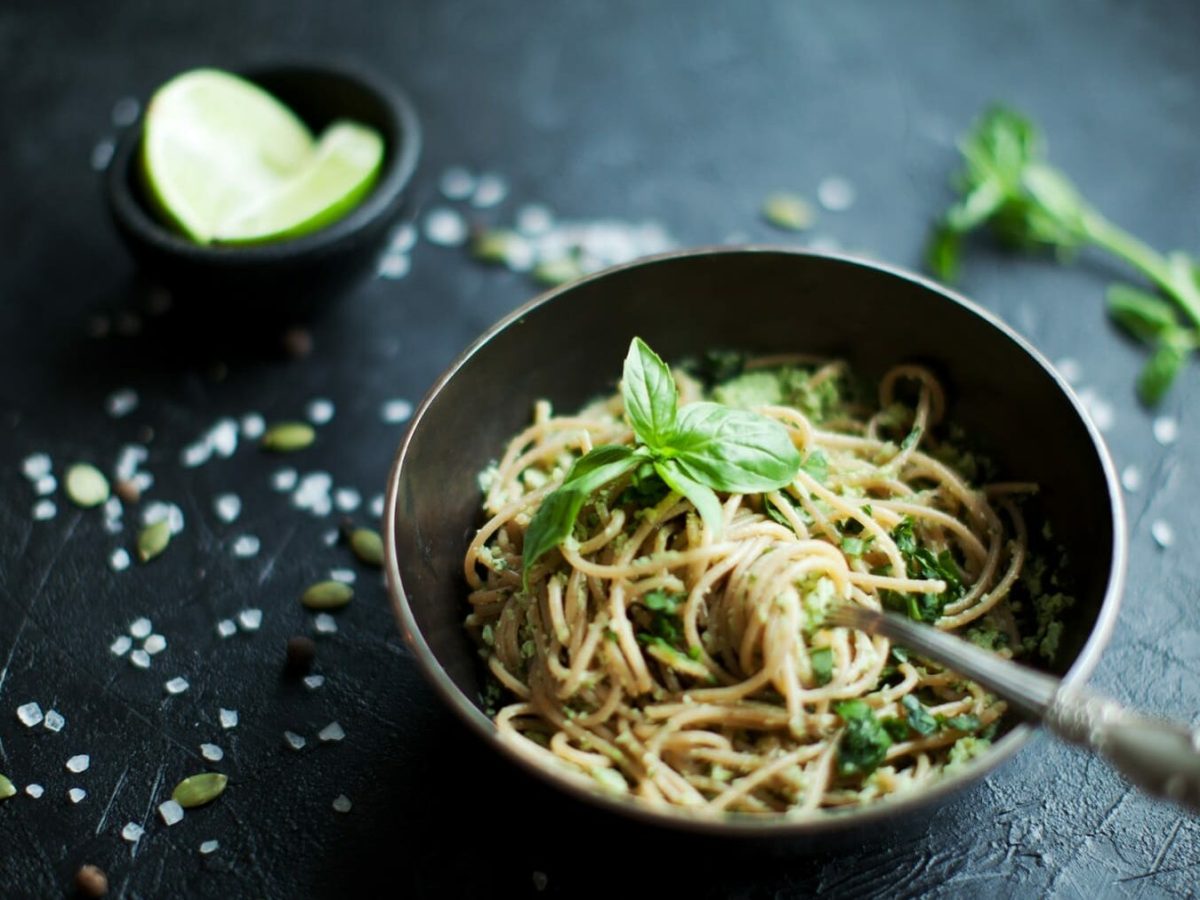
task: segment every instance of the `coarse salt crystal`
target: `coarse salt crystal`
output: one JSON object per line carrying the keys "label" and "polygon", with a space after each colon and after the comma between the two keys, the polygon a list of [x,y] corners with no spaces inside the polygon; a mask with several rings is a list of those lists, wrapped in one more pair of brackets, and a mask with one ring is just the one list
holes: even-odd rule
{"label": "coarse salt crystal", "polygon": [[237,727],[239,720],[239,716],[237,711],[223,708],[219,708],[219,721],[222,728],[227,730]]}
{"label": "coarse salt crystal", "polygon": [[335,407],[332,401],[324,398],[315,398],[307,405],[306,414],[309,419],[313,424],[320,425],[326,424],[334,418]]}
{"label": "coarse salt crystal", "polygon": [[40,477],[34,483],[35,493],[41,496],[47,496],[54,493],[57,487],[57,481],[53,475],[48,474]]}
{"label": "coarse salt crystal", "polygon": [[238,437],[238,426],[236,421],[231,418],[221,418],[214,426],[207,436],[207,441],[215,452],[223,458],[229,458],[236,452]]}
{"label": "coarse salt crystal", "polygon": [[94,171],[104,171],[110,163],[115,151],[115,142],[111,139],[106,138],[98,142],[94,146],[90,157],[91,166]]}
{"label": "coarse salt crystal", "polygon": [[71,772],[77,774],[84,772],[90,767],[90,756],[86,754],[79,754],[68,759],[66,763],[66,769]]}
{"label": "coarse salt crystal", "polygon": [[844,178],[834,176],[823,179],[819,184],[817,190],[818,201],[826,209],[832,211],[846,211],[854,204],[856,197],[856,192],[853,184]]}
{"label": "coarse salt crystal", "polygon": [[42,785],[34,783],[32,783],[26,786],[25,791],[28,795],[34,799],[38,799],[42,797],[44,793],[44,789]]}
{"label": "coarse salt crystal", "polygon": [[75,787],[68,790],[68,798],[73,804],[77,804],[87,797],[87,791],[79,787]]}
{"label": "coarse salt crystal", "polygon": [[332,804],[332,808],[339,813],[347,813],[352,809],[352,804],[349,798],[343,794],[335,798]]}
{"label": "coarse salt crystal", "polygon": [[377,518],[382,516],[384,512],[385,498],[381,493],[372,498],[369,509],[370,513]]}
{"label": "coarse salt crystal", "polygon": [[22,470],[27,479],[34,481],[50,473],[52,465],[50,456],[45,453],[35,453],[26,457],[22,463]]}
{"label": "coarse salt crystal", "polygon": [[468,169],[458,166],[452,166],[443,171],[439,179],[439,189],[446,198],[452,200],[464,200],[471,196],[476,188],[476,180]]}
{"label": "coarse salt crystal", "polygon": [[199,847],[199,852],[204,855],[208,855],[216,851],[219,847],[219,842],[216,840],[208,840],[201,843]]}
{"label": "coarse salt crystal", "polygon": [[261,543],[257,536],[250,534],[239,535],[233,545],[233,553],[236,558],[249,558],[254,556],[260,551]]}
{"label": "coarse salt crystal", "polygon": [[291,749],[297,751],[303,749],[306,744],[306,739],[300,735],[290,731],[285,731],[283,736],[286,744]]}
{"label": "coarse salt crystal", "polygon": [[186,446],[182,452],[180,459],[183,466],[189,468],[195,468],[200,466],[207,462],[211,455],[212,451],[209,445],[204,442],[198,442]]}
{"label": "coarse salt crystal", "polygon": [[345,732],[343,728],[339,723],[335,721],[323,728],[318,734],[318,738],[323,742],[339,742],[343,740],[345,736]]}
{"label": "coarse salt crystal", "polygon": [[236,624],[232,620],[226,619],[218,622],[217,629],[219,636],[223,638],[228,638],[235,634],[237,630]]}
{"label": "coarse salt crystal", "polygon": [[506,198],[508,193],[508,183],[500,176],[493,173],[485,173],[479,177],[475,190],[471,198],[471,204],[477,208],[488,208],[496,206]]}
{"label": "coarse salt crystal", "polygon": [[314,619],[314,626],[316,631],[321,634],[331,634],[338,632],[338,627],[335,619],[329,613],[320,613]]}
{"label": "coarse salt crystal", "polygon": [[553,225],[553,216],[548,207],[538,204],[528,204],[518,210],[515,219],[516,229],[525,236],[534,236],[548,232]]}
{"label": "coarse salt crystal", "polygon": [[140,111],[140,106],[138,100],[132,97],[124,97],[115,102],[111,112],[112,124],[118,127],[125,127],[134,123]]}
{"label": "coarse salt crystal", "polygon": [[149,526],[164,520],[168,522],[170,530],[173,535],[181,532],[184,527],[184,516],[181,508],[175,504],[161,501],[154,501],[147,506],[142,517],[144,525]]}
{"label": "coarse salt crystal", "polygon": [[455,210],[447,207],[436,207],[425,216],[423,229],[426,238],[429,242],[441,246],[461,246],[466,240],[468,236],[468,226],[463,216]]}
{"label": "coarse salt crystal", "polygon": [[115,640],[110,646],[110,652],[119,657],[128,652],[132,645],[132,641],[130,637],[123,635]]}
{"label": "coarse salt crystal", "polygon": [[130,388],[123,388],[112,393],[105,399],[105,410],[111,417],[118,418],[126,416],[137,408],[139,400],[137,392]]}
{"label": "coarse salt crystal", "polygon": [[1064,379],[1069,383],[1073,384],[1077,382],[1082,375],[1082,368],[1079,362],[1073,358],[1067,357],[1059,360],[1054,364]]}
{"label": "coarse salt crystal", "polygon": [[380,277],[391,280],[398,280],[404,278],[411,269],[411,261],[409,256],[389,251],[380,260],[377,271]]}
{"label": "coarse salt crystal", "polygon": [[156,634],[152,634],[144,640],[143,649],[152,656],[156,655],[166,649],[167,645],[167,641],[162,635]]}
{"label": "coarse salt crystal", "polygon": [[129,628],[129,632],[132,637],[136,639],[145,639],[151,635],[153,628],[152,621],[145,617],[140,617],[130,624]]}
{"label": "coarse salt crystal", "polygon": [[390,251],[401,254],[406,253],[414,247],[418,236],[415,225],[411,222],[404,222],[395,228],[389,240],[388,247]]}
{"label": "coarse salt crystal", "polygon": [[45,713],[43,725],[46,730],[56,733],[61,732],[65,726],[66,722],[65,718],[57,710],[51,709]]}
{"label": "coarse salt crystal", "polygon": [[165,683],[164,687],[169,694],[176,695],[186,691],[189,687],[189,683],[184,677],[175,677]]}
{"label": "coarse salt crystal", "polygon": [[202,756],[207,760],[214,762],[218,762],[223,759],[224,753],[223,749],[217,745],[210,743],[205,743],[200,745],[200,751]]}
{"label": "coarse salt crystal", "polygon": [[45,521],[54,518],[57,512],[56,506],[54,502],[47,499],[43,499],[36,503],[33,509],[33,518],[37,521]]}
{"label": "coarse salt crystal", "polygon": [[172,799],[165,802],[159,805],[158,810],[160,816],[165,824],[169,827],[174,825],[183,820],[185,814],[183,808],[179,803]]}
{"label": "coarse salt crystal", "polygon": [[130,662],[136,667],[143,669],[149,669],[151,662],[151,658],[149,653],[142,649],[135,649],[130,654]]}
{"label": "coarse salt crystal", "polygon": [[126,570],[132,562],[128,551],[123,548],[116,548],[110,555],[109,562],[112,569],[118,572]]}
{"label": "coarse salt crystal", "polygon": [[1174,542],[1174,532],[1172,526],[1164,520],[1155,520],[1151,526],[1151,536],[1159,547],[1165,549],[1171,546]]}
{"label": "coarse salt crystal", "polygon": [[244,437],[250,440],[255,440],[261,437],[265,432],[266,425],[264,417],[260,414],[253,412],[245,414],[241,419],[240,428]]}
{"label": "coarse salt crystal", "polygon": [[129,822],[123,828],[121,832],[121,837],[125,840],[131,843],[137,843],[144,834],[144,828],[133,822]]}
{"label": "coarse salt crystal", "polygon": [[356,489],[350,488],[340,488],[335,491],[334,498],[335,505],[337,509],[343,512],[352,512],[356,510],[361,503],[361,495]]}
{"label": "coarse salt crystal", "polygon": [[412,405],[409,401],[402,399],[393,399],[385,402],[381,409],[381,416],[384,422],[390,424],[398,424],[407,421],[412,415]]}
{"label": "coarse salt crystal", "polygon": [[1174,443],[1178,437],[1178,422],[1175,418],[1168,416],[1159,416],[1153,422],[1152,429],[1155,440],[1160,444],[1165,446]]}
{"label": "coarse salt crystal", "polygon": [[278,470],[272,474],[271,481],[273,489],[282,492],[290,491],[295,487],[298,478],[298,474],[295,469],[287,468]]}
{"label": "coarse salt crystal", "polygon": [[26,726],[31,728],[41,723],[44,717],[40,706],[35,702],[29,702],[18,707],[16,711],[17,716],[20,722]]}
{"label": "coarse salt crystal", "polygon": [[318,674],[303,677],[303,682],[306,687],[311,690],[315,690],[321,687],[325,682],[325,676]]}
{"label": "coarse salt crystal", "polygon": [[354,570],[345,568],[330,569],[330,579],[336,581],[347,584],[353,584],[356,579],[356,574]]}
{"label": "coarse salt crystal", "polygon": [[1121,477],[1121,483],[1125,490],[1129,492],[1136,492],[1140,488],[1142,481],[1141,471],[1136,465],[1128,465],[1122,470]]}
{"label": "coarse salt crystal", "polygon": [[214,508],[218,518],[227,523],[231,523],[236,520],[241,511],[242,505],[240,498],[236,494],[230,493],[226,493],[216,497],[214,501]]}
{"label": "coarse salt crystal", "polygon": [[337,529],[330,529],[325,532],[322,537],[322,540],[325,545],[331,547],[335,545],[339,538],[339,533]]}
{"label": "coarse salt crystal", "polygon": [[238,615],[238,621],[242,629],[248,631],[256,631],[260,628],[263,618],[263,613],[261,609],[255,608],[242,610]]}

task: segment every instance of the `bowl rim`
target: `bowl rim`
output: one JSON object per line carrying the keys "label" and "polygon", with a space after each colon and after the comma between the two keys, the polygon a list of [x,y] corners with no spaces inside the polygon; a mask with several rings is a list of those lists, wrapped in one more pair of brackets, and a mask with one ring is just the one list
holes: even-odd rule
{"label": "bowl rim", "polygon": [[396,552],[396,520],[400,477],[410,446],[423,418],[449,381],[495,336],[534,311],[581,286],[623,271],[669,261],[725,255],[776,254],[828,260],[862,267],[918,285],[980,317],[1014,343],[1037,363],[1065,396],[1086,429],[1101,466],[1108,491],[1113,541],[1107,584],[1093,629],[1062,680],[1064,686],[1078,687],[1084,683],[1097,664],[1117,620],[1126,572],[1128,551],[1124,505],[1115,465],[1099,432],[1074,391],[1040,351],[996,315],[952,289],[907,269],[852,254],[821,252],[767,243],[710,245],[665,252],[617,265],[540,293],[493,324],[456,357],[426,393],[412,416],[389,473],[383,523],[386,583],[392,604],[406,640],[429,683],[465,724],[482,739],[538,779],[600,808],[656,827],[728,838],[813,838],[879,824],[900,815],[928,809],[974,783],[1011,759],[1032,738],[1034,727],[1021,722],[960,772],[939,779],[927,788],[853,810],[789,819],[784,815],[761,818],[699,817],[680,810],[653,807],[591,788],[538,762],[501,738],[491,719],[449,679],[418,627],[405,592]]}
{"label": "bowl rim", "polygon": [[414,174],[422,146],[422,132],[416,109],[408,95],[383,75],[355,60],[313,61],[302,59],[282,59],[249,63],[227,70],[255,84],[261,78],[293,73],[340,78],[375,96],[389,112],[394,128],[400,135],[399,147],[391,148],[380,176],[366,197],[342,217],[310,234],[281,241],[247,245],[212,245],[195,243],[159,221],[131,187],[130,180],[143,139],[145,107],[120,138],[104,175],[105,192],[112,214],[141,241],[162,253],[220,267],[276,263],[304,256],[325,254],[364,230],[393,209]]}

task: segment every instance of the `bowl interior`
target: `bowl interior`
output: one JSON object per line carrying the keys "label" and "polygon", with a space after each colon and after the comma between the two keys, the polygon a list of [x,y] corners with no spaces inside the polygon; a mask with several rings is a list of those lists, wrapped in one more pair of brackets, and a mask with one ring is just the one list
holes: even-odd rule
{"label": "bowl interior", "polygon": [[544,397],[565,412],[614,387],[629,340],[639,334],[669,362],[721,347],[759,353],[807,351],[840,356],[866,376],[877,376],[902,360],[926,363],[942,376],[948,392],[948,416],[982,439],[1005,477],[1038,482],[1045,511],[1073,563],[1078,599],[1066,627],[1057,670],[1089,669],[1110,625],[1123,559],[1119,501],[1112,498],[1112,468],[1064,384],[1020,339],[999,323],[928,283],[862,262],[777,250],[691,252],[618,269],[546,296],[485,335],[437,385],[415,418],[393,475],[395,573],[421,642],[450,681],[438,686],[469,719],[483,716],[460,701],[477,704],[481,685],[477,653],[461,627],[466,608],[462,558],[480,518],[477,474],[530,419],[533,400]]}

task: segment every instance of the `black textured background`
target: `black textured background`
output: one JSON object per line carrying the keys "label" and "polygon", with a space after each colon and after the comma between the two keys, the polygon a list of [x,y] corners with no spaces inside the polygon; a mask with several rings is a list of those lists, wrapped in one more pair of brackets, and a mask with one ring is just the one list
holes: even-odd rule
{"label": "black textured background", "polygon": [[[934,816],[830,854],[723,847],[645,831],[560,799],[474,746],[426,688],[396,631],[382,586],[360,571],[359,596],[319,647],[326,687],[311,693],[279,679],[283,639],[310,627],[295,595],[348,555],[320,541],[332,524],[294,510],[267,483],[279,463],[244,445],[233,458],[186,470],[178,453],[223,414],[298,417],[311,397],[334,399],[338,414],[295,465],[377,494],[403,427],[381,424],[378,405],[392,396],[418,400],[437,374],[478,332],[533,292],[522,276],[477,267],[459,251],[419,245],[408,279],[365,283],[316,330],[313,356],[299,363],[268,351],[255,361],[184,352],[149,338],[87,338],[87,317],[124,309],[139,292],[106,218],[89,158],[119,97],[141,97],[179,69],[305,53],[359,57],[393,76],[417,101],[427,136],[414,198],[431,203],[437,174],[451,163],[498,171],[513,183],[505,214],[522,201],[541,200],[565,217],[658,218],[682,244],[775,237],[756,217],[763,195],[779,188],[813,194],[821,177],[845,175],[859,190],[853,210],[823,215],[814,234],[915,267],[927,221],[948,202],[954,138],[993,97],[1028,110],[1051,136],[1052,154],[1105,212],[1158,246],[1200,249],[1200,8],[1194,2],[840,3],[601,2],[189,3],[5,3],[0,13],[0,772],[48,791],[0,803],[0,897],[61,896],[80,862],[105,867],[117,896],[340,896],[379,881],[379,896],[469,896],[533,894],[538,871],[549,894],[570,898],[608,888],[684,897],[859,896],[1193,896],[1200,879],[1200,826],[1128,789],[1102,765],[1040,738],[1008,767]],[[1052,358],[1077,358],[1085,385],[1112,404],[1116,422],[1107,435],[1118,464],[1139,464],[1149,484],[1130,496],[1131,566],[1123,613],[1094,682],[1135,705],[1194,721],[1200,705],[1199,544],[1194,365],[1165,404],[1182,422],[1179,443],[1159,447],[1131,391],[1142,353],[1111,330],[1099,306],[1112,267],[1090,256],[1071,269],[976,248],[967,262],[964,290],[1015,324]],[[99,512],[78,512],[58,493],[58,518],[36,524],[20,461],[32,452],[111,466],[118,448],[151,425],[152,496],[180,504],[188,528],[155,564],[114,574],[106,558],[132,534],[106,535]],[[153,812],[178,778],[200,768],[199,742],[222,744],[232,785],[219,802],[167,830]],[[108,644],[141,614],[171,642],[146,673],[108,654]],[[250,605],[266,611],[261,632],[219,641],[214,622]],[[14,710],[31,699],[68,717],[62,734],[23,728]],[[106,417],[102,398],[123,385],[137,388],[142,406],[126,420]],[[228,489],[244,499],[241,520],[221,525],[210,499]],[[262,537],[259,557],[235,560],[229,544],[243,531]],[[1148,534],[1156,517],[1174,525],[1176,546],[1160,552]],[[347,728],[343,744],[316,746],[315,731],[334,718]],[[192,682],[187,694],[166,698],[162,682],[180,673]],[[92,755],[90,771],[69,776],[63,763],[76,752]],[[148,827],[136,849],[118,837],[127,820]],[[241,726],[222,733],[216,707],[238,708]],[[282,747],[284,728],[310,738],[303,754]],[[329,808],[340,792],[355,803],[347,816]],[[75,807],[64,796],[76,784],[90,795]],[[222,847],[206,858],[196,848],[209,837]]]}

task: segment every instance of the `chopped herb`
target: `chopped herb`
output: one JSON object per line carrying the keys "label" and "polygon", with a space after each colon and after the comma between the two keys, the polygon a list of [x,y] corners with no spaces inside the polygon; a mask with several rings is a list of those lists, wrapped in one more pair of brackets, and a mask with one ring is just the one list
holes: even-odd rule
{"label": "chopped herb", "polygon": [[900,445],[900,450],[905,451],[916,445],[920,439],[922,433],[921,429],[915,427],[910,431],[902,441]]}
{"label": "chopped herb", "polygon": [[941,617],[944,607],[961,597],[965,589],[956,563],[950,551],[945,550],[937,554],[920,544],[916,537],[912,520],[906,517],[893,530],[891,535],[906,562],[906,573],[909,578],[945,581],[946,589],[940,594],[919,594],[884,591],[883,598],[885,607],[907,613],[915,621],[934,622]]}
{"label": "chopped herb", "polygon": [[846,727],[839,741],[837,761],[838,773],[844,776],[867,775],[874,771],[885,759],[887,750],[892,744],[892,739],[876,717],[872,708],[863,700],[851,700],[837,703],[833,709],[845,721]]}
{"label": "chopped herb", "polygon": [[951,717],[938,717],[939,723],[948,729],[970,733],[976,732],[980,730],[982,726],[980,719],[973,714],[962,714]]}
{"label": "chopped herb", "polygon": [[867,537],[849,536],[843,537],[841,541],[841,548],[844,553],[852,557],[860,557],[867,551],[874,535],[868,535]]}
{"label": "chopped herb", "polygon": [[945,771],[950,773],[960,770],[973,759],[983,754],[991,745],[991,741],[980,737],[967,736],[957,740],[951,748],[948,757],[948,762]]}
{"label": "chopped herb", "polygon": [[893,645],[891,648],[891,655],[897,662],[902,663],[909,661],[909,651],[903,647]]}
{"label": "chopped herb", "polygon": [[893,742],[900,742],[908,740],[910,733],[909,723],[904,719],[892,716],[881,718],[880,723]]}
{"label": "chopped herb", "polygon": [[927,710],[913,694],[906,694],[901,702],[905,710],[907,723],[912,730],[922,736],[927,736],[938,730],[939,724],[937,719],[932,715]]}
{"label": "chopped herb", "polygon": [[831,682],[833,673],[833,653],[831,647],[822,647],[811,650],[810,661],[816,685],[822,686]]}

